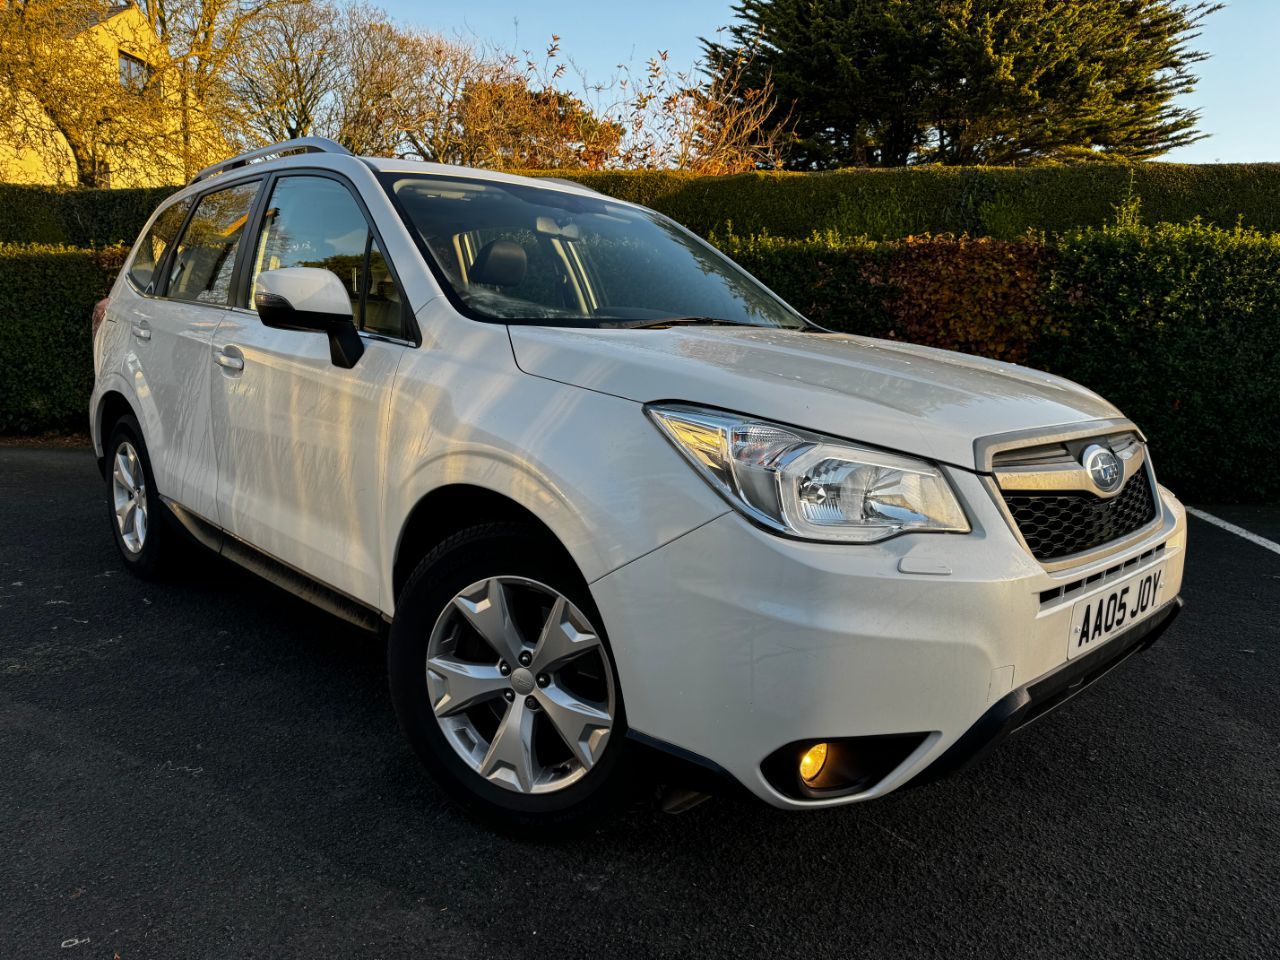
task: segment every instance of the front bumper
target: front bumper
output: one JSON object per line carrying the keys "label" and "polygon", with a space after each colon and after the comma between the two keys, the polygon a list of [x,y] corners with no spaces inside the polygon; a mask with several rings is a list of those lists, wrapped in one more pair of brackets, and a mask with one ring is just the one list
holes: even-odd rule
{"label": "front bumper", "polygon": [[[611,641],[631,728],[648,741],[658,741],[724,770],[756,796],[780,808],[809,808],[881,797],[946,759],[936,772],[978,751],[957,745],[994,707],[1064,669],[1073,603],[1108,587],[1107,573],[1126,563],[1124,577],[1164,563],[1167,598],[1178,596],[1184,569],[1186,514],[1173,496],[1161,490],[1161,515],[1151,532],[1124,552],[1069,570],[1048,572],[1022,548],[973,473],[950,478],[973,511],[970,535],[908,535],[866,548],[779,539],[730,512],[591,584]],[[798,798],[779,792],[761,770],[767,757],[797,741],[918,735],[909,754],[868,788],[837,796]],[[1055,600],[1056,588],[1098,575],[1105,579]],[[1099,649],[1101,655],[1123,640],[1123,634]]]}
{"label": "front bumper", "polygon": [[1038,719],[1080,693],[1134,655],[1150,647],[1166,632],[1184,606],[1181,597],[1175,597],[1138,625],[1113,638],[1096,651],[1066,664],[1058,670],[1030,684],[1012,691],[988,709],[986,713],[925,770],[912,781],[912,786],[932,781],[973,766],[1010,734]]}

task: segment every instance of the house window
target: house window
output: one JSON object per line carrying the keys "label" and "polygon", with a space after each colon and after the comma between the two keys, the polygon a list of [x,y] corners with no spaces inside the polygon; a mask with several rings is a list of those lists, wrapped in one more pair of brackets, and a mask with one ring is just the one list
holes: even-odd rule
{"label": "house window", "polygon": [[118,58],[119,68],[119,79],[122,86],[129,90],[140,91],[144,88],[150,77],[150,68],[144,61],[121,51]]}

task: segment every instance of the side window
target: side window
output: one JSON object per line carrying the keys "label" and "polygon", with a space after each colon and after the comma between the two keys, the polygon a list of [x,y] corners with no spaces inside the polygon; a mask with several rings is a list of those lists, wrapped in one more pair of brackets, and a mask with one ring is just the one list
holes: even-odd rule
{"label": "side window", "polygon": [[389,267],[372,234],[363,212],[344,184],[326,177],[299,175],[277,179],[263,220],[254,260],[249,303],[253,303],[258,277],[264,271],[292,267],[312,267],[328,269],[340,278],[351,300],[352,314],[359,329],[394,337],[402,337],[402,301]]}
{"label": "side window", "polygon": [[156,278],[155,272],[165,251],[171,245],[183,223],[190,208],[190,200],[184,200],[173,204],[161,212],[143,238],[130,266],[128,276],[139,289],[149,293]]}
{"label": "side window", "polygon": [[255,181],[234,186],[208,194],[200,198],[188,226],[177,247],[170,270],[167,297],[180,300],[223,305],[228,303],[236,254],[259,183]]}

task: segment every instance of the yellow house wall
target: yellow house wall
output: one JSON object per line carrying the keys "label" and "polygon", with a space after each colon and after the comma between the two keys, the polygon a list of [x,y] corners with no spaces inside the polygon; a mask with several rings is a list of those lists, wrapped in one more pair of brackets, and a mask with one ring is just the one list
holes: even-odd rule
{"label": "yellow house wall", "polygon": [[[146,19],[136,7],[130,7],[115,16],[89,28],[70,42],[91,42],[100,52],[103,70],[114,76],[118,75],[118,56],[122,51],[152,65],[161,61],[164,51]],[[74,161],[69,147],[64,147],[62,163],[52,162],[43,153],[8,142],[0,136],[0,182],[31,184],[73,185],[77,182]],[[173,177],[161,171],[125,169],[127,165],[112,163],[108,155],[107,160],[118,173],[112,173],[112,187],[141,187],[166,185],[173,182]],[[24,98],[33,120],[47,131],[49,138],[65,145],[65,141],[47,119],[34,99]],[[175,110],[172,130],[177,131],[180,120]]]}
{"label": "yellow house wall", "polygon": [[24,122],[42,128],[41,139],[62,144],[62,163],[55,164],[44,153],[12,143],[0,136],[0,182],[27,184],[74,184],[76,180],[74,160],[70,148],[65,146],[65,141],[44,114],[38,103],[28,96],[21,94],[18,109],[27,113]]}

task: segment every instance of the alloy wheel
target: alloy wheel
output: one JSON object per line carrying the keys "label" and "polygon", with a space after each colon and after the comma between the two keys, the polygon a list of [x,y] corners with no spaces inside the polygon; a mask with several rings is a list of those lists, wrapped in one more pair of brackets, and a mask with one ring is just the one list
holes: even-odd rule
{"label": "alloy wheel", "polygon": [[133,445],[127,441],[122,441],[116,449],[112,467],[112,488],[113,506],[118,530],[122,542],[130,554],[139,554],[144,547],[147,533],[148,511],[145,477],[141,461]]}
{"label": "alloy wheel", "polygon": [[451,747],[476,774],[501,787],[522,794],[541,794],[561,790],[580,780],[602,756],[615,722],[615,692],[612,671],[599,632],[567,597],[547,585],[523,577],[499,576],[475,582],[455,595],[438,618],[427,646],[426,679],[433,714]]}

